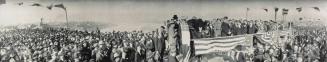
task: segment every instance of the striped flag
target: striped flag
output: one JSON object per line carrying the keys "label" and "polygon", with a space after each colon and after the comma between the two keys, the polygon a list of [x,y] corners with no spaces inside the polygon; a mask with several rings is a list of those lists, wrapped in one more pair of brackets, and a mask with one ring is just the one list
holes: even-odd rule
{"label": "striped flag", "polygon": [[207,54],[214,53],[223,53],[223,54],[227,52],[232,50],[233,49],[238,45],[249,44],[251,44],[251,42],[246,42],[253,38],[253,35],[239,35],[239,36],[223,37],[212,38],[198,39],[193,39],[194,43],[195,55]]}
{"label": "striped flag", "polygon": [[16,4],[20,5],[19,6],[23,5],[25,3],[21,2]]}
{"label": "striped flag", "polygon": [[279,8],[275,7],[275,12],[278,12]]}
{"label": "striped flag", "polygon": [[269,44],[273,41],[273,37],[272,34],[257,34],[256,33],[255,38],[258,40],[256,41],[255,42],[266,45],[271,45]]}
{"label": "striped flag", "polygon": [[53,8],[53,4],[52,4],[48,6],[47,5],[47,9],[51,10]]}
{"label": "striped flag", "polygon": [[290,9],[287,9],[283,8],[282,11],[283,9],[282,15],[287,15],[289,10]]}
{"label": "striped flag", "polygon": [[53,6],[56,7],[64,9],[66,12],[66,7],[62,4],[57,4]]}
{"label": "striped flag", "polygon": [[2,4],[6,4],[6,0],[0,0],[0,6]]}
{"label": "striped flag", "polygon": [[268,9],[266,8],[262,8],[266,11],[264,12],[268,12]]}
{"label": "striped flag", "polygon": [[314,9],[318,11],[320,11],[319,7],[311,7]]}
{"label": "striped flag", "polygon": [[38,3],[34,3],[30,6],[42,6],[42,5]]}
{"label": "striped flag", "polygon": [[299,12],[303,11],[302,10],[302,7],[300,7],[295,9]]}

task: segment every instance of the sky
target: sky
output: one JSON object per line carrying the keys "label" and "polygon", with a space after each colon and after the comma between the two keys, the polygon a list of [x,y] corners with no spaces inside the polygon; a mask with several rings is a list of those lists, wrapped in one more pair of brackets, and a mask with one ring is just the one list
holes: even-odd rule
{"label": "sky", "polygon": [[[194,16],[207,20],[211,20],[216,18],[220,18],[226,16],[236,19],[245,19],[246,8],[249,8],[248,15],[248,19],[261,20],[274,20],[274,13],[273,8],[277,7],[281,9],[282,8],[286,8],[290,10],[287,16],[287,20],[296,20],[300,17],[304,17],[309,20],[316,19],[327,20],[326,15],[327,17],[327,6],[326,1],[320,0],[261,0],[219,0],[217,1],[209,0],[150,0],[89,0],[7,0],[6,4],[0,5],[0,25],[11,25],[24,24],[39,23],[41,18],[43,18],[45,23],[51,24],[53,23],[66,22],[64,10],[57,8],[53,8],[51,11],[44,7],[52,4],[58,4],[62,3],[67,7],[68,21],[89,21],[107,24],[103,30],[108,31],[116,30],[125,31],[139,30],[150,31],[160,27],[164,21],[171,19],[173,15],[183,16],[187,18],[190,18]],[[40,3],[43,7],[29,6],[34,3]],[[281,11],[278,12],[277,20],[282,20]],[[294,9],[299,7],[303,8],[302,12],[298,12]],[[314,7],[320,7],[320,12],[311,8]],[[20,6],[16,4],[21,2],[25,3]],[[263,8],[267,8],[268,12],[264,12]]]}

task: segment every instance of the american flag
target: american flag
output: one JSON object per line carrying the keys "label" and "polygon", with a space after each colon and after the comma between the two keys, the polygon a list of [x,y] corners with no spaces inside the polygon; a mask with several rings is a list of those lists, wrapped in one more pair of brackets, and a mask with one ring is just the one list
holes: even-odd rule
{"label": "american flag", "polygon": [[195,55],[210,54],[211,53],[219,53],[228,52],[235,48],[235,47],[239,45],[243,45],[245,44],[249,46],[252,44],[252,41],[251,41],[253,37],[253,35],[238,35],[238,36],[222,37],[211,38],[197,39],[193,39],[194,43],[195,53]]}
{"label": "american flag", "polygon": [[6,4],[6,0],[0,0],[0,6],[2,4]]}
{"label": "american flag", "polygon": [[302,7],[300,7],[295,9],[299,12],[303,11],[302,10]]}
{"label": "american flag", "polygon": [[265,44],[270,45],[271,45],[272,40],[273,42],[273,38],[272,34],[257,34],[256,33],[255,38],[258,40],[254,42],[258,43],[267,45]]}
{"label": "american flag", "polygon": [[282,11],[283,9],[282,15],[287,15],[289,10],[290,9],[287,9],[283,8]]}

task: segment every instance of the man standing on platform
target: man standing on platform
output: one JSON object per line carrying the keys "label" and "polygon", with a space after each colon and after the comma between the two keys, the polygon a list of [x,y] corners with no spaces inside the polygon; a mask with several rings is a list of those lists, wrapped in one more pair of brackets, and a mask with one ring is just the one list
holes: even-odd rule
{"label": "man standing on platform", "polygon": [[241,21],[241,35],[244,34],[246,34],[248,30],[246,20],[242,20],[244,21]]}
{"label": "man standing on platform", "polygon": [[252,34],[256,33],[257,29],[255,25],[253,23],[255,22],[251,21],[250,21],[247,26],[248,29],[247,34]]}
{"label": "man standing on platform", "polygon": [[221,29],[223,30],[221,32],[221,36],[229,36],[230,32],[230,30],[229,21],[225,20],[222,22]]}
{"label": "man standing on platform", "polygon": [[159,46],[158,50],[160,57],[159,56],[159,61],[163,61],[164,53],[166,48],[165,45],[166,45],[165,42],[166,44],[165,40],[167,39],[166,35],[167,37],[166,33],[165,29],[166,30],[164,26],[161,26],[160,32],[158,36],[158,48]]}
{"label": "man standing on platform", "polygon": [[221,19],[217,19],[213,24],[213,27],[215,35],[213,36],[217,37],[221,36],[221,34],[222,28],[221,30],[222,23]]}

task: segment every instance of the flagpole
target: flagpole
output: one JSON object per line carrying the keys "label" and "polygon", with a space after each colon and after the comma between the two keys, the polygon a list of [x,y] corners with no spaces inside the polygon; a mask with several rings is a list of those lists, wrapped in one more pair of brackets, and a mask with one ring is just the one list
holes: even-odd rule
{"label": "flagpole", "polygon": [[285,22],[285,18],[286,18],[284,14],[283,16],[283,24]]}
{"label": "flagpole", "polygon": [[65,9],[66,20],[66,24],[67,28],[69,28],[68,24],[69,26],[68,21],[67,11]]}
{"label": "flagpole", "polygon": [[[266,12],[266,16],[268,17],[269,16],[268,9],[264,9]],[[268,20],[270,19],[268,18],[267,18]]]}
{"label": "flagpole", "polygon": [[274,14],[275,18],[274,16],[275,21],[278,21],[276,19],[277,15],[277,11],[275,9],[275,16]]}
{"label": "flagpole", "polygon": [[248,9],[247,7],[246,12],[246,21],[248,17],[248,15],[249,7]]}

